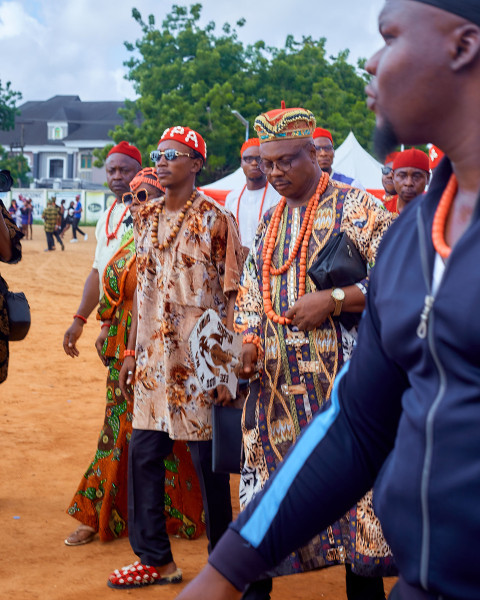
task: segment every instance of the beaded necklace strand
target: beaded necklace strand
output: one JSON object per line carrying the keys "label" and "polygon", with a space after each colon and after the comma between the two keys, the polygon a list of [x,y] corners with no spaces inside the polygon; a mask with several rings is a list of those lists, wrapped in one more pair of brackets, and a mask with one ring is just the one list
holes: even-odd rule
{"label": "beaded necklace strand", "polygon": [[328,173],[322,173],[315,193],[309,200],[299,234],[288,260],[280,268],[273,268],[272,263],[272,258],[275,248],[276,239],[280,223],[286,204],[286,200],[283,196],[275,210],[266,233],[262,255],[263,261],[262,277],[264,309],[267,317],[274,322],[283,325],[288,325],[293,321],[274,312],[271,296],[270,275],[277,276],[287,272],[295,259],[301,246],[300,261],[299,286],[298,299],[305,294],[306,286],[307,258],[308,244],[312,233],[315,216],[319,201],[326,189],[329,181]]}
{"label": "beaded necklace strand", "polygon": [[[265,186],[262,198],[258,217],[259,222],[262,216],[262,213],[267,190],[269,183],[268,185],[268,181]],[[236,219],[239,226],[239,220],[239,214],[240,202],[244,192],[247,186],[247,184],[245,184],[239,196],[237,206],[236,215]]]}
{"label": "beaded necklace strand", "polygon": [[432,228],[432,242],[437,253],[445,260],[448,258],[451,252],[451,247],[446,244],[445,237],[446,222],[452,205],[458,189],[458,182],[455,174],[452,174],[445,189],[435,212]]}
{"label": "beaded necklace strand", "polygon": [[165,200],[165,196],[160,200],[156,208],[152,226],[152,242],[154,247],[163,251],[171,245],[175,239],[179,231],[188,210],[192,205],[197,195],[197,190],[194,188],[190,197],[185,204],[177,218],[175,225],[172,228],[169,234],[163,243],[159,244],[158,238],[159,218],[160,213],[164,212]]}
{"label": "beaded necklace strand", "polygon": [[117,199],[115,199],[109,210],[107,214],[106,225],[105,225],[107,241],[107,247],[111,240],[116,238],[121,225],[126,214],[130,207],[126,206],[121,216],[120,220],[119,220],[115,229],[113,232],[109,233],[108,228],[110,218],[115,206],[117,206]]}

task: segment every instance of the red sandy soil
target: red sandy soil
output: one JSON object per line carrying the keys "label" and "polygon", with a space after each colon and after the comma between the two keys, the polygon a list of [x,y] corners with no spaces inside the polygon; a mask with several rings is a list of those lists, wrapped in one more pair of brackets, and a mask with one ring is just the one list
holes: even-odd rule
{"label": "red sandy soil", "polygon": [[[70,232],[66,232],[65,251],[45,252],[46,242],[42,226],[34,226],[34,239],[23,243],[23,259],[17,266],[1,265],[1,271],[13,291],[25,291],[32,311],[32,327],[25,341],[11,343],[11,359],[8,379],[0,388],[2,431],[0,506],[2,528],[5,538],[0,547],[0,597],[4,600],[93,600],[109,598],[159,598],[167,600],[175,598],[184,584],[127,591],[110,590],[105,583],[111,571],[135,560],[127,538],[107,543],[94,542],[80,547],[66,547],[63,540],[78,524],[64,511],[94,453],[98,435],[103,421],[106,372],[96,354],[94,344],[99,328],[95,318],[91,317],[79,342],[80,356],[76,359],[67,358],[62,349],[63,335],[77,307],[93,258],[95,245],[94,228],[85,228],[89,236],[88,241],[70,245]],[[343,566],[317,572],[275,580],[273,600],[321,599],[340,600],[346,599]],[[173,553],[184,574],[184,583],[189,582],[200,570],[207,560],[206,537],[193,541],[172,538]],[[238,511],[238,476],[232,479],[232,499]],[[394,580],[386,580],[386,589],[391,590]]]}

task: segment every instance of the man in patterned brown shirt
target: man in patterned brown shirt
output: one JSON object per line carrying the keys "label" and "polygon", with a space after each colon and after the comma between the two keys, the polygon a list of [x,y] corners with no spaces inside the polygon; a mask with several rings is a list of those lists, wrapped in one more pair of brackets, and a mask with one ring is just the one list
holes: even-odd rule
{"label": "man in patterned brown shirt", "polygon": [[211,395],[202,390],[196,374],[189,346],[189,336],[200,317],[209,309],[216,311],[229,328],[233,330],[233,311],[243,263],[242,249],[236,224],[231,214],[195,189],[195,179],[206,158],[206,146],[201,136],[186,126],[166,129],[159,142],[158,149],[152,153],[160,183],[166,189],[164,199],[143,205],[135,215],[134,226],[137,260],[137,320],[135,312],[119,384],[127,395],[135,372],[133,430],[129,448],[129,533],[131,545],[141,561],[116,571],[110,576],[108,586],[116,588],[137,587],[141,585],[181,582],[182,574],[174,562],[165,526],[163,507],[165,471],[162,460],[170,454],[175,440],[187,440],[201,488],[210,551],[222,535],[232,518],[229,482],[229,476],[212,472],[212,436],[211,415],[213,402],[228,402],[228,390],[219,388]]}

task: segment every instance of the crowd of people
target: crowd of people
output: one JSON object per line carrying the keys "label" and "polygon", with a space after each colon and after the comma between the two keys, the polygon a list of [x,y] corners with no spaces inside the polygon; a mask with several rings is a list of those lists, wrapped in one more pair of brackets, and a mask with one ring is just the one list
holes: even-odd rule
{"label": "crowd of people", "polygon": [[[228,195],[224,208],[198,189],[195,182],[207,159],[207,146],[200,132],[174,123],[163,132],[150,157],[155,167],[142,168],[141,152],[125,140],[110,149],[105,164],[107,183],[116,200],[97,221],[95,257],[72,322],[63,336],[65,354],[78,358],[77,342],[94,310],[99,330],[95,348],[107,371],[105,415],[95,452],[66,511],[79,522],[64,544],[75,546],[127,536],[137,560],[110,573],[108,587],[126,589],[182,582],[182,571],[172,555],[169,533],[192,539],[207,531],[209,562],[178,598],[269,600],[277,577],[343,564],[348,600],[385,600],[383,577],[399,576],[390,600],[476,600],[480,595],[476,573],[480,453],[478,438],[480,374],[479,329],[474,317],[480,282],[475,270],[479,240],[480,170],[475,159],[480,136],[475,115],[480,101],[480,4],[474,0],[387,0],[378,21],[386,45],[368,61],[367,105],[376,113],[375,145],[383,159],[381,200],[365,191],[361,181],[333,169],[334,147],[332,132],[318,126],[310,109],[282,105],[256,117],[256,137],[245,141],[239,152],[246,183]],[[229,474],[212,469],[213,405],[228,406],[235,400],[225,381],[206,388],[191,346],[192,331],[208,310],[241,339],[241,355],[229,360],[247,394],[241,420],[240,515],[233,523]],[[0,203],[0,260],[18,262],[22,232]],[[64,250],[65,207],[51,199],[43,214],[49,251],[56,239]],[[6,377],[8,354],[8,317],[0,292],[0,382]],[[414,147],[399,151],[400,144],[418,145],[432,142],[446,153],[432,177],[428,154]],[[215,356],[211,347],[202,347],[216,366],[228,353],[217,336]],[[76,240],[82,207],[78,197],[72,207],[72,242]]]}

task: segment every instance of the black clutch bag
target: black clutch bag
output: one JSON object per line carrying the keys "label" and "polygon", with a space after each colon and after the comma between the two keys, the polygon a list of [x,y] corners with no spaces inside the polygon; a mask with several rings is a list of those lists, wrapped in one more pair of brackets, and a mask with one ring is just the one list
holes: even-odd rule
{"label": "black clutch bag", "polygon": [[8,341],[19,341],[25,338],[29,330],[31,322],[31,317],[29,304],[24,292],[19,292],[15,293],[10,291],[2,278],[0,278],[0,292],[4,297],[8,318],[9,332]]}
{"label": "black clutch bag", "polygon": [[[352,285],[364,279],[367,275],[367,263],[346,233],[342,232],[332,237],[318,255],[317,259],[307,272],[317,289],[321,290]],[[338,318],[347,330],[358,325],[362,313],[342,312]]]}

